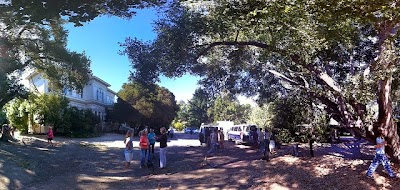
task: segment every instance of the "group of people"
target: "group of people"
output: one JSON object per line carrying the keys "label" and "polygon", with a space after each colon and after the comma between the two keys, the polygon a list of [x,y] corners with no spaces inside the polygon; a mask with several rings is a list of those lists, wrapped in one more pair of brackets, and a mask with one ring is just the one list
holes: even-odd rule
{"label": "group of people", "polygon": [[207,153],[208,154],[210,154],[214,152],[218,149],[224,150],[224,135],[223,130],[215,128],[214,128],[210,135],[209,136],[207,145],[208,145],[210,149]]}
{"label": "group of people", "polygon": [[263,159],[268,160],[269,160],[269,155],[274,152],[275,146],[275,136],[266,129],[263,132],[261,128],[257,133],[258,145],[263,153]]}
{"label": "group of people", "polygon": [[[160,168],[166,168],[166,156],[167,138],[168,140],[166,128],[162,127],[160,130],[162,136],[158,137],[154,134],[154,129],[149,130],[145,129],[139,132],[139,141],[140,153],[141,157],[140,168],[149,167],[153,167],[152,158],[156,158],[155,157],[154,147],[157,140],[160,144],[160,149],[159,153],[160,159]],[[128,130],[126,134],[124,142],[125,144],[125,148],[124,152],[125,156],[125,168],[129,167],[131,162],[133,159],[133,131]]]}

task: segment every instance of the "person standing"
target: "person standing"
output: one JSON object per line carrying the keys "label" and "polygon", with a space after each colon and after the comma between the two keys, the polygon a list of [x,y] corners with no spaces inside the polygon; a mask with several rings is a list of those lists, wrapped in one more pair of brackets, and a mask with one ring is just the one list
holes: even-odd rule
{"label": "person standing", "polygon": [[395,178],[398,176],[396,175],[395,175],[390,165],[390,163],[385,154],[385,147],[387,144],[384,138],[384,137],[386,133],[384,129],[378,129],[377,134],[376,143],[375,148],[376,146],[376,152],[375,157],[374,157],[372,162],[369,167],[367,172],[367,176],[373,178],[373,175],[372,175],[377,168],[380,162],[382,164],[390,177]]}
{"label": "person standing", "polygon": [[128,130],[124,140],[125,146],[124,155],[125,153],[125,161],[126,161],[125,165],[125,169],[127,169],[129,166],[133,158],[133,145],[132,138],[133,134],[131,130]]}
{"label": "person standing", "polygon": [[219,145],[219,147],[222,151],[224,148],[224,134],[222,129],[220,130],[218,130],[219,137],[218,141]]}
{"label": "person standing", "polygon": [[260,151],[264,149],[265,149],[264,136],[264,131],[263,133],[262,128],[260,128],[258,132],[258,140],[260,147]]}
{"label": "person standing", "polygon": [[264,136],[264,146],[265,144],[264,148],[265,147],[263,151],[264,157],[264,159],[268,161],[269,159],[269,155],[271,151],[269,147],[271,135],[269,131],[267,130],[269,129],[265,129]]}
{"label": "person standing", "polygon": [[171,126],[170,131],[170,138],[172,139],[174,135],[174,130]]}
{"label": "person standing", "polygon": [[139,144],[141,151],[141,163],[140,168],[144,168],[145,167],[145,163],[148,149],[149,145],[149,142],[147,136],[147,132],[148,131],[144,130],[140,132],[140,137]]}
{"label": "person standing", "polygon": [[51,126],[50,128],[49,126],[47,135],[48,137],[48,142],[52,147],[53,145],[52,141],[54,138],[54,134]]}
{"label": "person standing", "polygon": [[167,141],[168,137],[167,136],[167,132],[165,127],[160,128],[161,136],[156,140],[160,142],[160,167],[161,169],[166,167],[166,153]]}
{"label": "person standing", "polygon": [[273,155],[275,153],[276,143],[276,138],[274,137],[276,137],[274,133],[272,131],[270,134],[269,148],[269,152]]}
{"label": "person standing", "polygon": [[149,160],[150,158],[151,154],[153,158],[154,156],[154,151],[155,141],[155,137],[154,128],[153,130],[151,127],[150,132],[147,137],[148,137],[149,143]]}
{"label": "person standing", "polygon": [[207,153],[208,155],[212,153],[217,150],[218,144],[218,133],[216,127],[210,135],[210,144],[211,148]]}

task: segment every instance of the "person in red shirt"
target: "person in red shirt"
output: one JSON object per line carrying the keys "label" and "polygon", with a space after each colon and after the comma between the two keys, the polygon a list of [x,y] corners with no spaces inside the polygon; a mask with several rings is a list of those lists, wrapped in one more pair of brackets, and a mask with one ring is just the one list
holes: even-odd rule
{"label": "person in red shirt", "polygon": [[147,152],[149,145],[148,137],[147,132],[148,131],[144,130],[140,132],[140,137],[139,144],[141,151],[141,166],[139,167],[143,168],[145,167],[145,163],[147,154]]}
{"label": "person in red shirt", "polygon": [[50,128],[49,126],[47,135],[48,137],[48,143],[52,146],[53,145],[52,141],[54,137],[53,131],[51,126]]}

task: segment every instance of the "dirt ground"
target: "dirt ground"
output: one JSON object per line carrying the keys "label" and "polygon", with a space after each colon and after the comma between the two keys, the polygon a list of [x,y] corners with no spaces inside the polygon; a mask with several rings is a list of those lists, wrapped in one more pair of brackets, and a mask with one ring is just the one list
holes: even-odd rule
{"label": "dirt ground", "polygon": [[[247,146],[226,142],[226,149],[219,151],[205,161],[206,147],[200,145],[196,135],[184,134],[175,134],[175,137],[168,142],[167,157],[167,168],[159,170],[158,149],[158,142],[156,146],[155,168],[139,168],[139,152],[137,138],[134,144],[135,148],[133,161],[129,169],[123,169],[123,134],[106,134],[101,137],[86,139],[72,139],[56,137],[56,146],[48,146],[44,136],[19,136],[20,142],[16,143],[0,143],[0,189],[26,189],[30,190],[63,189],[264,189],[297,189],[301,190],[340,189],[400,189],[400,179],[390,179],[380,166],[374,175],[374,179],[366,178],[365,173],[373,156],[373,147],[368,143],[361,141],[336,144],[316,144],[315,157],[310,158],[308,148],[304,145],[300,145],[300,154],[296,157],[291,155],[291,146],[282,146],[269,162],[261,159],[261,153]],[[395,165],[394,171],[399,172],[397,165]]]}

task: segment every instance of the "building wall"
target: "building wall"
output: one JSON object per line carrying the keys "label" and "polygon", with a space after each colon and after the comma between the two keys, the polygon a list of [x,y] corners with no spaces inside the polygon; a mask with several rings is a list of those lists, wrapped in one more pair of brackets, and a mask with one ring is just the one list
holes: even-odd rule
{"label": "building wall", "polygon": [[[69,89],[64,89],[63,94],[70,100],[69,106],[74,106],[81,110],[86,109],[92,110],[92,112],[99,116],[104,121],[106,114],[106,107],[114,104],[115,100],[115,94],[108,88],[110,85],[97,77],[91,77],[87,85],[86,84],[81,93],[77,91]],[[34,92],[38,91],[40,93],[47,93],[51,92],[48,82],[43,76],[43,75],[32,72],[24,75],[22,75],[26,77],[22,82],[30,91]]]}

